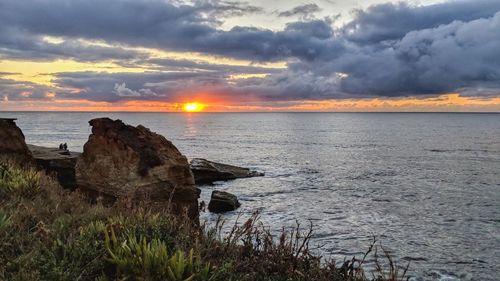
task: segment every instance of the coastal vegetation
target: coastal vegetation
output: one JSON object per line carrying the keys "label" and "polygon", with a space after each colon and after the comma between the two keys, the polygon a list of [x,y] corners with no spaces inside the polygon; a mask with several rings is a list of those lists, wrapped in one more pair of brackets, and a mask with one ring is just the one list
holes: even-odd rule
{"label": "coastal vegetation", "polygon": [[33,169],[25,169],[3,163],[0,167],[0,280],[195,280],[349,280],[353,281],[370,280],[403,280],[406,270],[397,267],[389,258],[383,263],[376,262],[376,271],[366,275],[362,268],[364,261],[370,256],[376,256],[377,246],[371,245],[364,257],[354,258],[341,263],[326,260],[313,253],[309,247],[312,231],[299,228],[275,236],[259,224],[257,214],[241,224],[236,225],[228,232],[224,231],[224,220],[219,220],[210,226],[194,224],[190,219],[150,210],[147,206],[129,207],[126,201],[118,201],[112,206],[106,206],[99,202],[91,202],[77,191],[70,192],[61,188],[55,179]]}

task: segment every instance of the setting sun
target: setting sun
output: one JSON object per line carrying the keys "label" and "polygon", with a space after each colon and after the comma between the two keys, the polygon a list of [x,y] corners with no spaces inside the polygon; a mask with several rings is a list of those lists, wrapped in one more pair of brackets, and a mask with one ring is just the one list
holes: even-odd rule
{"label": "setting sun", "polygon": [[192,102],[190,103],[185,103],[183,106],[183,110],[187,112],[198,112],[202,111],[205,106],[206,105],[195,102]]}

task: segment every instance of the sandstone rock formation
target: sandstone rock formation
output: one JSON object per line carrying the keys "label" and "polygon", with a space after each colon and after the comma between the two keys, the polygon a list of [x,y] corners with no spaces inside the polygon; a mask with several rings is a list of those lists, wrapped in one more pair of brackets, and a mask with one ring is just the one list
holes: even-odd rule
{"label": "sandstone rock formation", "polygon": [[177,214],[186,213],[190,218],[197,219],[198,215],[198,192],[187,160],[170,141],[140,125],[136,127],[124,124],[120,119],[115,121],[108,118],[91,119],[92,132],[76,165],[76,177],[78,188],[114,198],[126,198],[136,201],[146,201],[157,206],[171,207],[173,212]]}
{"label": "sandstone rock formation", "polygon": [[236,209],[241,206],[236,196],[230,193],[222,191],[213,191],[211,197],[208,207],[209,211],[212,212],[217,213],[221,213],[231,211]]}
{"label": "sandstone rock formation", "polygon": [[0,118],[0,162],[7,162],[23,166],[31,165],[35,163],[34,162],[32,155],[26,144],[24,135],[21,130],[16,124],[15,121],[17,119]]}
{"label": "sandstone rock formation", "polygon": [[44,170],[49,174],[54,174],[62,187],[72,190],[76,188],[75,167],[77,160],[80,155],[80,153],[65,151],[67,150],[61,150],[57,148],[50,148],[32,145],[28,144],[28,147],[34,158],[38,167]]}
{"label": "sandstone rock formation", "polygon": [[230,165],[214,162],[205,159],[197,158],[193,158],[190,163],[191,169],[194,175],[195,181],[198,184],[211,183],[217,181],[222,181],[235,179],[240,178],[245,178],[259,176],[264,176],[264,174],[260,172],[249,170],[251,169]]}

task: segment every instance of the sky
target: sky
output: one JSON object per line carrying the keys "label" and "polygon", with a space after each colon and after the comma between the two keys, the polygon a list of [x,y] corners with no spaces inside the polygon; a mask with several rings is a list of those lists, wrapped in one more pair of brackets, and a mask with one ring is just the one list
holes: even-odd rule
{"label": "sky", "polygon": [[364,1],[326,0],[185,1],[181,0],[0,0],[0,111],[182,111],[186,103],[199,102],[205,111],[462,111],[500,112],[500,0],[403,1],[369,0]]}

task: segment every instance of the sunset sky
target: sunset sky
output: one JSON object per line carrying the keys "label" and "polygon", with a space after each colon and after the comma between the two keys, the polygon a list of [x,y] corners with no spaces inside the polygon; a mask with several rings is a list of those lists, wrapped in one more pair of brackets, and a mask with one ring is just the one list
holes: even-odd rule
{"label": "sunset sky", "polygon": [[251,1],[81,0],[0,0],[0,110],[125,111],[183,111],[188,103],[197,102],[196,108],[205,111],[500,111],[500,0],[417,1],[389,2],[385,0],[354,1],[346,0],[261,0]]}

